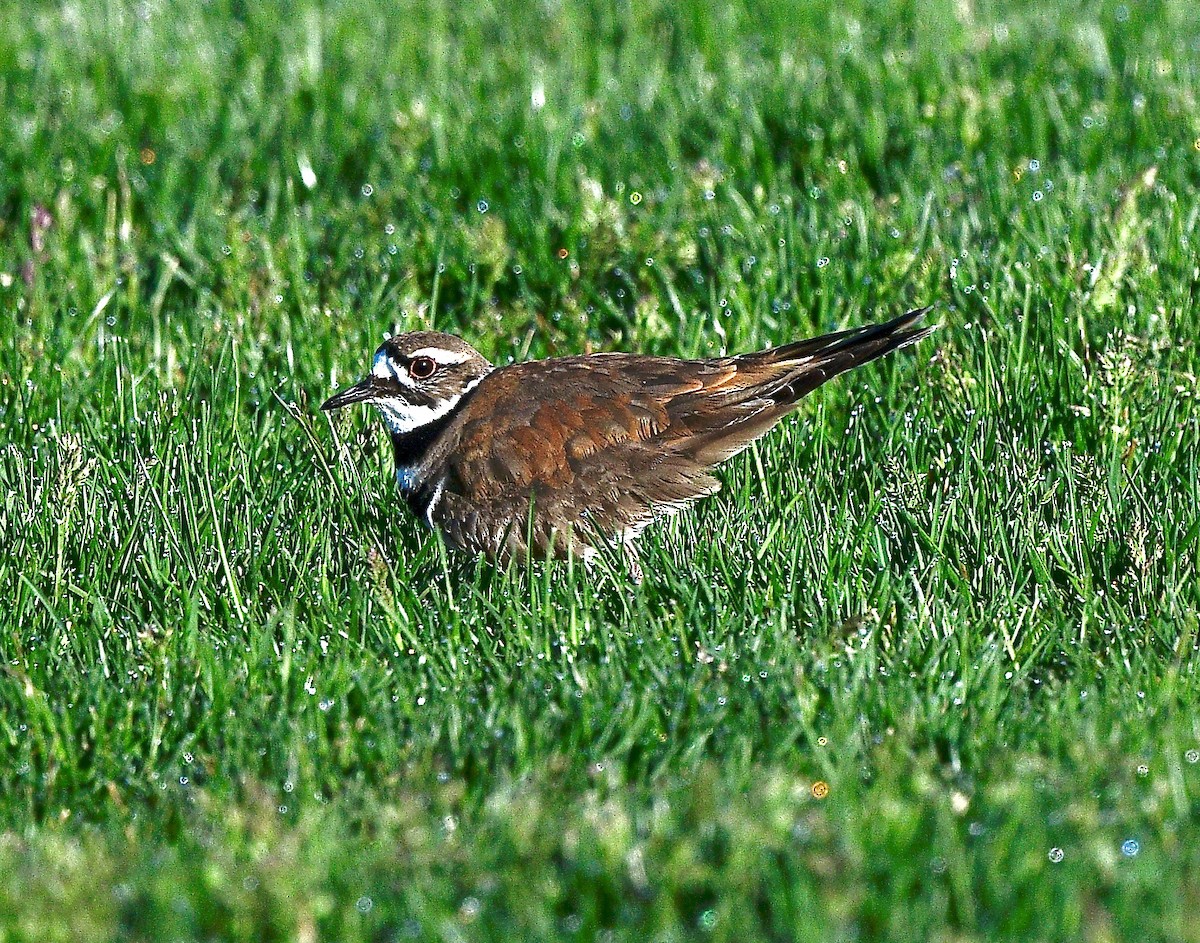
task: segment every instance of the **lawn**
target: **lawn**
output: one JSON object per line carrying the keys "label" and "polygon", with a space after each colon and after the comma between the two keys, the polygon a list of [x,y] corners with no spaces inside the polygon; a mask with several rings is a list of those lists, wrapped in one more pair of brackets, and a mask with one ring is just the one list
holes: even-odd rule
{"label": "lawn", "polygon": [[[9,2],[0,53],[0,941],[932,940],[1200,940],[1200,306],[1200,16],[1192,1],[1033,4],[1006,0],[541,3],[349,2]],[[363,409],[322,415],[321,399],[360,375],[387,332],[432,326],[460,334],[495,361],[614,349],[699,356],[746,350],[890,317],[934,303],[935,337],[823,387],[769,437],[722,469],[722,493],[646,535],[640,585],[612,558],[597,569],[532,563],[505,570],[450,554],[406,514],[380,421]]]}

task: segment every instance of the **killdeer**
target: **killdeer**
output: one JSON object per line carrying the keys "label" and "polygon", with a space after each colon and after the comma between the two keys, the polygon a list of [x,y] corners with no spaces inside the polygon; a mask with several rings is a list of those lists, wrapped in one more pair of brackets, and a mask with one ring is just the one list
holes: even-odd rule
{"label": "killdeer", "polygon": [[563,357],[496,367],[456,335],[425,331],[395,335],[377,348],[370,373],[360,382],[325,401],[323,411],[368,402],[380,412],[391,435],[398,486],[410,509],[425,524],[440,531],[450,546],[504,560],[528,554],[592,557],[607,541],[626,547],[636,578],[640,573],[631,545],[649,523],[719,489],[712,468],[742,451],[794,409],[803,396],[842,372],[924,338],[934,329],[919,325],[927,307],[884,323],[835,333],[755,353],[695,360],[613,353]]}

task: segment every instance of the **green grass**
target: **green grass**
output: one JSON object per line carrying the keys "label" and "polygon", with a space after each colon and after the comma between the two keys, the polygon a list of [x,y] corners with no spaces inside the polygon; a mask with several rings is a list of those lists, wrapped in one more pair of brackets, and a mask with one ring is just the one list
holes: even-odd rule
{"label": "green grass", "polygon": [[[5,3],[0,88],[0,940],[1200,940],[1200,588],[1195,561],[1200,537],[1200,257],[1200,21],[1190,0],[1135,3],[899,2],[465,4],[384,2],[272,4]],[[934,301],[943,327],[932,340],[825,386],[773,435],[723,469],[723,492],[645,539],[645,583],[557,564],[506,571],[448,555],[402,511],[379,422],[362,410],[328,421],[315,404],[362,371],[384,332],[428,326],[459,332],[496,361],[606,348],[693,355],[744,350],[886,317]]]}

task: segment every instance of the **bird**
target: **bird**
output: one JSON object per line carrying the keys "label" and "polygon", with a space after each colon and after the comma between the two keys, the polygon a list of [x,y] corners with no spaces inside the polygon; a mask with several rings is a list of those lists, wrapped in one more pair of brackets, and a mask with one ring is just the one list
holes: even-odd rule
{"label": "bird", "polygon": [[455,334],[418,330],[391,336],[376,350],[369,373],[359,382],[331,396],[321,407],[325,412],[364,402],[378,410],[391,437],[398,490],[411,511],[428,529],[439,531],[449,547],[505,563],[529,556],[579,558],[590,564],[606,545],[627,553],[634,580],[642,578],[634,543],[648,525],[720,490],[713,468],[741,452],[796,408],[801,398],[839,374],[921,340],[937,327],[922,325],[929,306],[880,323],[837,332],[752,353],[697,359],[605,352],[495,365]]}

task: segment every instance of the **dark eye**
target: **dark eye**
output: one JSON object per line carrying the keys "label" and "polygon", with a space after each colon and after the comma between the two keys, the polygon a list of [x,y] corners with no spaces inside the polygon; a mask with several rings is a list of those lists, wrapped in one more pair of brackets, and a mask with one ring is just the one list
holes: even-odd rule
{"label": "dark eye", "polygon": [[419,380],[426,379],[433,375],[436,370],[437,364],[432,358],[426,357],[417,357],[411,361],[408,368],[410,375],[414,378]]}

